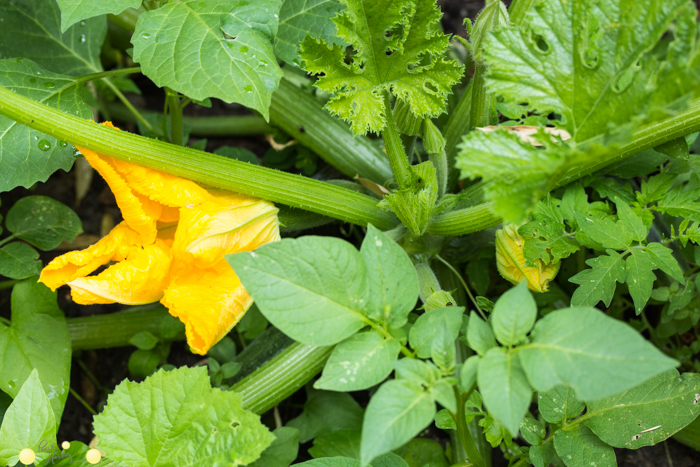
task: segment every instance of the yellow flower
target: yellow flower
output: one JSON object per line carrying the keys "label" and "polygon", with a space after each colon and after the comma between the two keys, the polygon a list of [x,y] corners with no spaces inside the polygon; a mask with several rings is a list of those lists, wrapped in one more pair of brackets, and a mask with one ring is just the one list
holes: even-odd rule
{"label": "yellow flower", "polygon": [[[278,209],[270,202],[232,193],[206,189],[191,181],[99,154],[85,148],[79,148],[89,162],[107,180],[125,220],[100,241],[85,250],[69,252],[55,259],[44,268],[39,280],[53,290],[65,284],[70,286],[73,300],[79,304],[118,303],[133,305],[160,301],[185,324],[188,343],[194,352],[204,354],[240,320],[253,301],[233,271],[223,258],[225,254],[252,250],[263,244],[279,240]],[[111,262],[117,262],[96,275],[90,276],[94,271]]]}
{"label": "yellow flower", "polygon": [[521,283],[522,279],[527,279],[527,284],[530,290],[537,292],[547,292],[550,281],[554,279],[560,268],[560,262],[546,264],[541,259],[535,260],[535,267],[527,266],[524,254],[524,240],[513,223],[496,232],[496,257],[498,270],[505,279],[515,284]]}

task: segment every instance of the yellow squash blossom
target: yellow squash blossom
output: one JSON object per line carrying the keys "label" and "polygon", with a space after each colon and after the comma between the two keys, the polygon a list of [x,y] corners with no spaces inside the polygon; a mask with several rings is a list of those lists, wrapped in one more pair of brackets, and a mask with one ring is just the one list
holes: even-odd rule
{"label": "yellow squash blossom", "polygon": [[[206,189],[191,181],[116,159],[79,147],[85,157],[107,182],[114,194],[124,220],[105,237],[85,250],[69,252],[55,259],[44,268],[39,279],[53,291],[65,284],[70,286],[73,300],[78,304],[115,303],[134,305],[161,301],[171,313],[185,324],[188,343],[194,352],[204,354],[240,320],[252,303],[252,299],[224,258],[225,254],[252,250],[263,244],[280,239],[277,215],[278,209],[270,202],[233,193]],[[116,262],[96,275],[89,275],[110,262]]]}
{"label": "yellow squash blossom", "polygon": [[513,224],[509,224],[503,229],[496,231],[496,257],[498,270],[505,279],[515,284],[525,279],[530,290],[541,293],[549,291],[549,282],[555,278],[560,268],[560,262],[546,264],[540,259],[535,260],[534,266],[526,266],[526,260],[524,254],[524,239],[518,232],[517,227]]}

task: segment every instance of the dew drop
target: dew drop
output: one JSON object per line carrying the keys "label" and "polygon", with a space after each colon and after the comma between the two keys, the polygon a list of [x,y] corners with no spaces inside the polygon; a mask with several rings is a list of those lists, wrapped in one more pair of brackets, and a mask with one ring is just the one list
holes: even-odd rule
{"label": "dew drop", "polygon": [[8,384],[7,382],[9,388],[14,388],[16,385],[16,380],[10,380],[9,382],[8,380]]}
{"label": "dew drop", "polygon": [[248,51],[249,50],[247,46],[243,46],[239,49],[242,53],[246,54]]}
{"label": "dew drop", "polygon": [[299,59],[296,58],[292,60],[292,64],[297,67],[300,67],[300,63]]}
{"label": "dew drop", "polygon": [[251,85],[248,85],[244,86],[244,91],[247,93],[252,93],[253,91],[253,87]]}
{"label": "dew drop", "polygon": [[61,141],[63,140],[59,141],[58,145],[62,148],[66,148],[68,145],[69,144],[65,141]]}
{"label": "dew drop", "polygon": [[16,62],[21,63],[23,62],[23,58],[16,58]]}
{"label": "dew drop", "polygon": [[44,87],[48,89],[53,89],[55,87],[55,83],[49,81],[44,83]]}
{"label": "dew drop", "polygon": [[85,21],[80,21],[80,26],[85,26],[86,22],[85,24]]}
{"label": "dew drop", "polygon": [[149,39],[151,37],[150,33],[142,33],[141,37],[144,39]]}
{"label": "dew drop", "polygon": [[268,64],[268,62],[264,60],[259,60],[258,65],[258,67],[266,67]]}
{"label": "dew drop", "polygon": [[82,43],[85,43],[86,41],[86,36],[85,34],[81,34],[79,41]]}
{"label": "dew drop", "polygon": [[45,139],[41,139],[43,140],[39,141],[38,146],[39,149],[45,152],[51,149],[51,144]]}

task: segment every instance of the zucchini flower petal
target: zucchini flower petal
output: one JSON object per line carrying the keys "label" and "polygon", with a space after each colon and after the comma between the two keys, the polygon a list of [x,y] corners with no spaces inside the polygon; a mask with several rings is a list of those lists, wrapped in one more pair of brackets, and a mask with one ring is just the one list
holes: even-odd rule
{"label": "zucchini flower petal", "polygon": [[517,284],[525,278],[529,289],[535,292],[548,292],[549,282],[555,278],[560,268],[560,262],[546,264],[540,259],[536,259],[534,267],[526,265],[526,260],[524,254],[524,240],[513,223],[496,232],[496,258],[498,271],[508,281]]}
{"label": "zucchini flower petal", "polygon": [[253,302],[250,296],[226,261],[222,259],[213,267],[202,269],[195,266],[187,266],[183,263],[179,272],[166,289],[161,303],[168,308],[171,314],[179,319],[185,324],[187,340],[193,352],[203,355],[238,323]]}
{"label": "zucchini flower petal", "polygon": [[53,291],[59,287],[77,278],[87,276],[101,266],[111,261],[120,261],[126,258],[131,249],[141,244],[141,237],[139,233],[130,228],[125,221],[118,225],[106,236],[85,250],[68,252],[54,259],[42,270],[39,280]]}
{"label": "zucchini flower petal", "polygon": [[71,288],[71,294],[74,301],[80,304],[103,304],[116,302],[131,305],[137,305],[151,303],[161,299],[169,278],[168,274],[172,259],[169,248],[159,239],[154,244],[132,249],[123,261],[111,266],[96,276],[77,278],[67,283]]}

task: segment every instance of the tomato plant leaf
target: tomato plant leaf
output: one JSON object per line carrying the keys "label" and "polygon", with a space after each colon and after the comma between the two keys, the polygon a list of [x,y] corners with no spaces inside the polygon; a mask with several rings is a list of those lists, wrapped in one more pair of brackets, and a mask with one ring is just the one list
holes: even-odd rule
{"label": "tomato plant leaf", "polygon": [[549,390],[538,394],[538,409],[543,418],[550,423],[560,423],[565,420],[579,416],[586,406],[576,398],[573,388],[567,385],[558,385]]}
{"label": "tomato plant leaf", "polygon": [[116,15],[129,8],[137,8],[141,6],[142,0],[56,0],[61,12],[61,32],[65,33],[67,29],[74,24],[87,19],[106,14],[112,14]]}
{"label": "tomato plant leaf", "polygon": [[700,413],[700,406],[698,402],[700,391],[700,375],[691,373],[680,374],[674,369],[656,376],[649,380],[622,393],[603,399],[589,402],[585,424],[606,443],[614,447],[632,449],[653,445],[665,440],[692,422]]}
{"label": "tomato plant leaf", "polygon": [[686,282],[677,260],[673,257],[671,249],[664,246],[661,243],[653,242],[646,245],[646,251],[648,254],[655,267],[660,269],[674,279],[682,284]]}
{"label": "tomato plant leaf", "polygon": [[615,291],[617,282],[624,283],[626,278],[625,263],[624,257],[618,253],[612,250],[608,250],[606,255],[602,255],[586,261],[591,268],[582,271],[569,279],[570,282],[581,285],[576,290],[571,299],[572,306],[595,306],[599,301],[603,301],[606,307],[610,305]]}
{"label": "tomato plant leaf", "polygon": [[[565,211],[564,202],[548,196],[538,204],[532,215],[533,220],[520,227],[517,232],[525,238],[524,254],[526,259],[531,262],[540,259],[546,263],[563,259],[578,251],[580,247],[576,241],[572,239],[566,229],[563,216]],[[561,210],[556,204],[561,203]],[[570,216],[573,220],[573,210]],[[578,210],[574,212],[583,212]]]}
{"label": "tomato plant leaf", "polygon": [[608,316],[596,309],[587,307],[573,307],[552,312],[537,322],[531,335],[532,343],[518,347],[523,368],[532,386],[539,391],[546,391],[558,384],[568,384],[574,388],[578,399],[584,401],[602,398],[630,388],[677,365],[676,361],[666,356],[628,325]]}
{"label": "tomato plant leaf", "polygon": [[94,430],[100,441],[100,448],[109,453],[110,458],[137,467],[150,467],[172,465],[210,465],[220,463],[248,464],[259,458],[264,449],[273,442],[274,437],[255,414],[245,411],[241,406],[241,398],[237,393],[211,388],[207,371],[204,367],[192,368],[185,367],[167,371],[161,370],[140,383],[126,380],[119,384],[108,398],[106,408],[94,418]]}
{"label": "tomato plant leaf", "polygon": [[380,383],[393,371],[393,364],[397,359],[400,349],[400,343],[395,339],[386,339],[376,331],[369,331],[356,334],[336,346],[330,356],[324,368],[321,378],[314,383],[314,388],[346,392],[367,389]]}
{"label": "tomato plant leaf", "polygon": [[17,242],[13,242],[0,248],[0,275],[13,279],[25,279],[32,276],[37,276],[41,273],[42,265],[39,259],[39,253],[33,248],[25,243]]}
{"label": "tomato plant leaf", "polygon": [[683,187],[678,187],[664,194],[654,209],[673,216],[680,216],[693,221],[700,221],[700,202],[695,202],[700,196],[700,188],[692,190],[683,190]]}
{"label": "tomato plant leaf", "polygon": [[364,0],[341,0],[347,8],[334,20],[340,37],[357,52],[349,65],[345,63],[345,47],[309,37],[303,41],[301,55],[306,70],[314,74],[323,74],[315,84],[318,88],[333,95],[326,108],[334,114],[350,122],[355,133],[364,134],[368,131],[379,133],[386,123],[383,95],[390,92],[407,103],[414,114],[421,117],[435,117],[444,112],[447,95],[451,92],[451,87],[461,78],[462,66],[455,61],[445,59],[444,54],[449,45],[449,37],[442,33],[439,21],[440,11],[431,0],[372,1]]}
{"label": "tomato plant leaf", "polygon": [[614,449],[603,442],[586,426],[579,426],[570,431],[556,430],[554,437],[554,446],[557,453],[567,467],[580,467],[594,465],[598,467],[616,467],[617,465]]}
{"label": "tomato plant leaf", "polygon": [[629,292],[633,299],[636,312],[639,315],[646,305],[651,295],[656,275],[651,271],[656,268],[650,254],[643,250],[633,248],[625,263],[626,282],[628,286]]}
{"label": "tomato plant leaf", "polygon": [[632,234],[625,226],[623,222],[615,222],[608,218],[599,219],[576,213],[575,218],[580,228],[590,239],[606,248],[610,248],[618,250],[626,250],[633,240]]}
{"label": "tomato plant leaf", "polygon": [[134,47],[134,60],[141,64],[143,73],[161,87],[166,86],[196,100],[214,97],[230,103],[235,102],[257,110],[268,120],[271,94],[277,87],[282,74],[273,52],[272,41],[278,27],[279,0],[266,0],[251,2],[241,0],[233,2],[218,0],[177,0],[140,15],[132,40]]}

